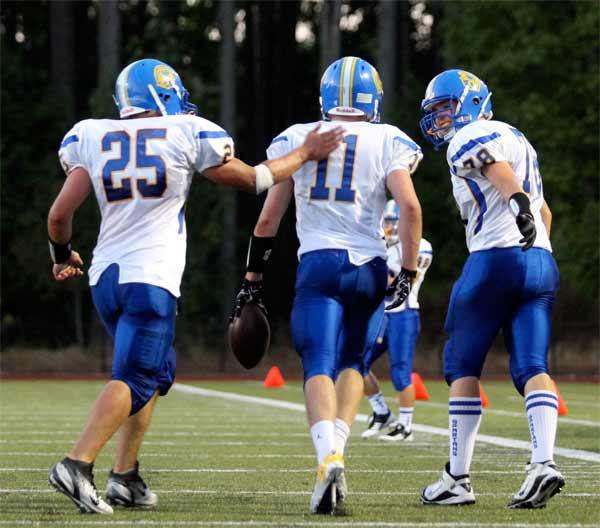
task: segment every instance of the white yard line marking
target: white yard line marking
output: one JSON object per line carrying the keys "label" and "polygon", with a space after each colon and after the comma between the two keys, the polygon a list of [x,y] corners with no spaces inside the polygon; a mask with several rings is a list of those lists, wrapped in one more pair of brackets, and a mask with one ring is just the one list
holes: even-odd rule
{"label": "white yard line marking", "polygon": [[[144,469],[144,473],[189,473],[242,474],[279,473],[313,473],[315,468],[308,468],[281,469],[265,468],[165,468],[148,468]],[[396,469],[357,469],[352,469],[352,473],[373,474],[414,474],[418,475],[423,474],[432,474],[437,475],[441,472],[438,470],[418,470]],[[49,472],[47,467],[40,468],[30,467],[19,467],[13,468],[5,467],[0,469],[0,473],[23,472]],[[572,475],[567,471],[562,471],[571,479],[586,479],[589,477],[598,477],[600,474],[598,471],[581,471],[577,468]],[[511,474],[522,475],[525,471],[521,468],[512,470],[477,470],[476,474],[493,474],[506,475]],[[99,467],[96,471],[109,471],[110,467]]]}
{"label": "white yard line marking", "polygon": [[[299,412],[305,412],[305,405],[282,400],[277,400],[220,391],[211,390],[178,383],[174,383],[173,388],[176,391],[187,394],[194,394],[209,397],[215,397],[228,400],[239,401],[278,408],[291,410]],[[503,447],[530,451],[531,447],[529,442],[508,438],[481,434],[477,436],[477,441],[484,443],[496,445]],[[582,460],[600,463],[600,453],[582,450],[556,447],[554,451],[555,455]],[[413,430],[426,433],[443,436],[449,436],[448,429],[418,424],[413,424]],[[367,416],[359,413],[356,418],[358,420],[366,420]]]}
{"label": "white yard line marking", "polygon": [[[563,423],[568,424],[595,427],[600,427],[600,422],[568,418],[559,416],[558,418],[559,424]],[[505,416],[521,418],[525,419],[525,415],[524,412],[519,412],[485,408],[483,411],[484,414],[493,414],[501,416]],[[424,401],[419,401],[417,406],[424,406],[447,409],[448,405],[443,403]],[[387,400],[391,400],[388,397]]]}
{"label": "white yard line marking", "polygon": [[[307,496],[311,495],[312,491],[270,491],[266,490],[246,491],[227,491],[210,489],[179,489],[173,490],[153,489],[154,492],[161,495],[177,495],[181,494],[198,495],[229,495],[233,496],[242,495],[252,496],[256,495],[267,496]],[[397,492],[363,491],[358,491],[352,490],[352,496],[364,496],[368,497],[373,496],[388,496],[392,497],[399,496],[415,496],[419,494],[413,491]],[[6,488],[0,489],[0,493],[52,494],[56,493],[55,489],[22,488]],[[600,493],[569,493],[561,492],[560,497],[600,497]],[[488,492],[478,492],[476,496],[498,496],[498,493]]]}
{"label": "white yard line marking", "polygon": [[[231,431],[232,427],[221,427],[227,431],[219,431],[219,427],[210,426],[210,431],[192,431],[192,429],[198,429],[198,424],[187,427],[153,427],[147,436],[192,436],[213,438],[216,436],[228,438],[244,437],[253,438],[259,437],[276,438],[306,438],[306,432],[290,433],[275,431],[269,432],[267,431],[254,433],[248,432],[246,427],[240,429],[240,431]],[[34,434],[42,436],[60,434],[78,436],[79,430],[74,429],[71,431],[39,431],[33,433],[25,430],[15,431],[16,430],[0,433],[3,436],[14,436]],[[180,430],[185,428],[185,432]],[[36,427],[41,426],[38,423]],[[56,422],[52,425],[56,426]]]}
{"label": "white yard line marking", "polygon": [[[0,525],[23,526],[45,526],[50,525],[67,526],[160,526],[269,526],[320,527],[324,526],[370,528],[456,528],[548,528],[549,524],[520,523],[458,522],[387,522],[375,521],[371,522],[365,521],[329,521],[325,518],[318,521],[248,521],[198,521],[140,520],[89,520],[67,521],[63,519],[38,521],[32,520],[0,520]],[[552,528],[597,528],[598,524],[588,524],[576,523],[568,524],[563,523],[559,524],[552,524]]]}

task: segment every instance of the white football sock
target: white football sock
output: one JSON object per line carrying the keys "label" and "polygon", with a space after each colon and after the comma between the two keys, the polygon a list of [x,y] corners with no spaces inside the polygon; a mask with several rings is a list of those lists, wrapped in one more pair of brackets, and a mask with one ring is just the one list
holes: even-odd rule
{"label": "white football sock", "polygon": [[371,396],[368,396],[368,400],[372,408],[374,413],[382,415],[388,414],[389,410],[388,406],[386,405],[384,395],[380,392],[379,392]]}
{"label": "white football sock", "polygon": [[558,398],[553,392],[544,390],[536,390],[528,393],[525,400],[526,413],[530,431],[532,447],[531,463],[537,463],[552,460],[557,427],[558,407]]}
{"label": "white football sock", "polygon": [[401,425],[403,425],[404,429],[408,432],[410,432],[412,428],[412,422],[414,407],[399,407],[399,411],[398,420]]}
{"label": "white football sock", "polygon": [[470,466],[474,450],[475,440],[481,422],[482,414],[482,407],[480,397],[451,397],[449,400],[449,420],[450,442],[450,473],[456,477],[469,473]]}
{"label": "white football sock", "polygon": [[314,424],[311,428],[311,434],[317,457],[318,464],[321,464],[324,458],[335,451],[335,433],[334,431],[335,427],[333,421],[323,420]]}
{"label": "white football sock", "polygon": [[343,456],[345,447],[350,433],[350,428],[348,424],[340,418],[336,418],[335,423],[335,447],[338,452]]}

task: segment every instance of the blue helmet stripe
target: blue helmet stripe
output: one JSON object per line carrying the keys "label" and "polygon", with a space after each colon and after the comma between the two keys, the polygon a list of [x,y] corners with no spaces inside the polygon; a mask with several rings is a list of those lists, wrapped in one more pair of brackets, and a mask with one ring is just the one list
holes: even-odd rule
{"label": "blue helmet stripe", "polygon": [[354,57],[348,57],[344,59],[342,68],[341,89],[342,93],[342,97],[340,101],[340,106],[352,107],[352,87],[353,81],[352,77],[355,70],[356,58]]}

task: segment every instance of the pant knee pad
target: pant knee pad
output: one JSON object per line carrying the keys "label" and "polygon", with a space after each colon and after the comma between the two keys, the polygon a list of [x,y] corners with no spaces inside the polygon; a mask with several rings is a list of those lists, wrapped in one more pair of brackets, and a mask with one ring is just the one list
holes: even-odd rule
{"label": "pant knee pad", "polygon": [[397,392],[400,392],[407,388],[412,382],[411,377],[411,373],[402,371],[397,373],[392,367],[392,382],[394,387]]}
{"label": "pant knee pad", "polygon": [[328,377],[335,381],[336,377],[336,371],[332,368],[324,368],[312,367],[314,368],[304,370],[304,383],[306,384],[307,381],[314,376],[323,375]]}
{"label": "pant knee pad", "polygon": [[527,382],[533,377],[540,374],[547,374],[549,370],[545,367],[539,366],[532,366],[530,367],[526,367],[519,369],[511,369],[511,375],[513,383],[518,392],[522,395],[524,395],[524,388]]}

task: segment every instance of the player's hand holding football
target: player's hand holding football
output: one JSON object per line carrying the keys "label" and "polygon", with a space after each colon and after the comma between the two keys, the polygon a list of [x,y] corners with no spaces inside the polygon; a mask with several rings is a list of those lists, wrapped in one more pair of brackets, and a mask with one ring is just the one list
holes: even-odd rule
{"label": "player's hand holding football", "polygon": [[255,280],[251,281],[245,278],[244,277],[240,289],[237,294],[234,302],[234,306],[230,318],[230,322],[232,322],[234,318],[239,316],[244,305],[251,302],[256,304],[264,313],[266,316],[267,312],[262,299],[263,281],[261,280]]}
{"label": "player's hand holding football", "polygon": [[71,251],[71,254],[69,258],[66,262],[59,264],[54,264],[52,269],[55,280],[62,281],[77,277],[82,276],[83,272],[81,268],[83,266],[83,262],[79,254],[75,251]]}
{"label": "player's hand holding football", "polygon": [[303,145],[307,160],[318,160],[325,159],[332,151],[336,149],[343,137],[345,130],[340,126],[333,128],[325,132],[319,133],[318,131],[321,125],[319,124],[307,135]]}
{"label": "player's hand holding football", "polygon": [[409,270],[403,267],[399,273],[388,287],[386,291],[386,296],[392,298],[391,302],[386,306],[385,310],[388,311],[397,308],[406,300],[411,290],[414,279],[415,280],[417,272],[414,270]]}

